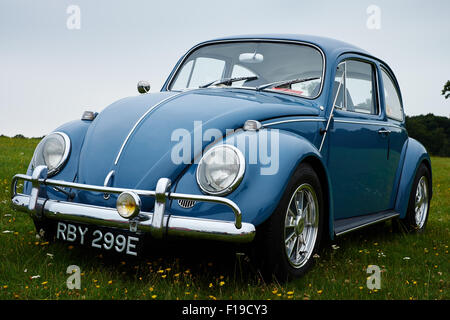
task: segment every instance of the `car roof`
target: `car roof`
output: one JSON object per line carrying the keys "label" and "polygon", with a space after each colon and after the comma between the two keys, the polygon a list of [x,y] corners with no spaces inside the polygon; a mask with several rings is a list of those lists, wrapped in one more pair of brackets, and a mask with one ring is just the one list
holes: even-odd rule
{"label": "car roof", "polygon": [[251,39],[264,40],[275,40],[298,41],[307,43],[315,45],[322,49],[327,56],[338,56],[343,53],[348,52],[353,52],[360,53],[366,55],[371,56],[367,51],[351,44],[338,40],[330,38],[320,36],[297,34],[250,34],[246,35],[239,35],[227,37],[213,39],[208,41],[202,42],[202,44],[210,42],[220,41],[235,40],[247,40]]}

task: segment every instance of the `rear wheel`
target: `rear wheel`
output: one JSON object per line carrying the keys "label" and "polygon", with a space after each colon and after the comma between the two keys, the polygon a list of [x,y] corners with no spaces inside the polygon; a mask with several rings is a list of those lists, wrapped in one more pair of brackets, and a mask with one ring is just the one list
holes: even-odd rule
{"label": "rear wheel", "polygon": [[320,180],[311,166],[307,164],[301,164],[292,177],[278,206],[270,217],[257,232],[258,252],[263,273],[266,278],[276,277],[279,281],[283,281],[298,277],[302,275],[311,268],[314,262],[313,256],[318,250],[323,227],[323,200]]}
{"label": "rear wheel", "polygon": [[408,232],[423,232],[425,228],[428,219],[431,196],[431,175],[428,168],[422,163],[417,172],[412,188],[408,205],[407,213],[404,219],[400,220],[401,223]]}

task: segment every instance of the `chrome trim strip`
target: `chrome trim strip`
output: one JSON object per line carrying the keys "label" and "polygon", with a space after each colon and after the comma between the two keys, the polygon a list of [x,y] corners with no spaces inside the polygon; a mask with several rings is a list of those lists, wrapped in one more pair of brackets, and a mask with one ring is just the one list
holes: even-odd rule
{"label": "chrome trim strip", "polygon": [[335,117],[334,121],[337,122],[342,123],[359,124],[370,125],[385,126],[392,127],[400,129],[403,129],[400,126],[386,122],[379,121],[381,122],[363,121],[346,120],[336,119]]}
{"label": "chrome trim strip", "polygon": [[397,217],[401,214],[397,213],[393,213],[393,214],[382,217],[379,219],[363,224],[357,226],[343,231],[335,234],[337,235],[335,236],[339,236],[365,227],[387,220]]}
{"label": "chrome trim strip", "polygon": [[[290,94],[285,92],[277,92],[277,93],[300,97],[307,99],[313,100],[317,98],[321,95],[324,85],[325,80],[326,60],[325,54],[321,48],[315,44],[303,41],[291,40],[275,39],[253,38],[240,38],[238,39],[215,40],[202,43],[198,44],[189,50],[184,56],[182,61],[178,65],[165,86],[165,90],[172,92],[170,88],[175,77],[177,75],[180,68],[184,63],[187,58],[196,50],[204,46],[223,43],[238,42],[274,42],[289,43],[309,46],[314,48],[319,51],[322,57],[323,68],[322,69],[321,85],[318,94],[314,97],[308,97],[294,94]],[[251,89],[256,90],[256,87]]]}
{"label": "chrome trim strip", "polygon": [[324,118],[307,118],[303,119],[296,119],[284,120],[266,123],[261,125],[264,127],[281,124],[285,123],[298,122],[326,122],[326,119]]}
{"label": "chrome trim strip", "polygon": [[112,177],[115,173],[114,169],[113,171],[112,169],[107,175],[104,181],[104,182],[103,186],[106,187],[108,186]]}
{"label": "chrome trim strip", "polygon": [[[177,236],[206,239],[244,243],[252,241],[256,233],[254,225],[249,223],[242,223],[241,229],[236,229],[232,222],[218,220],[170,215],[165,215],[163,225],[167,236]],[[44,217],[53,220],[62,220],[125,229],[129,229],[131,221],[118,215],[115,209],[53,200],[47,200],[42,198],[38,198],[37,204]],[[141,212],[138,217],[139,221],[136,227],[139,231],[153,233],[155,231],[152,225],[153,217],[153,213],[149,212]],[[36,212],[27,210],[30,199],[29,195],[17,194],[12,199],[13,206],[22,211],[28,212],[32,215]]]}
{"label": "chrome trim strip", "polygon": [[162,104],[175,98],[184,93],[185,92],[182,92],[175,94],[162,100],[151,107],[142,115],[134,125],[128,134],[123,143],[118,153],[114,162],[114,165],[118,165],[117,164],[125,146],[127,143],[129,139],[137,127],[149,113]]}
{"label": "chrome trim strip", "polygon": [[[109,186],[110,182],[112,178],[115,174],[115,170],[111,170],[107,175],[104,181],[104,182],[103,186],[105,187]],[[108,193],[104,193],[104,199],[107,200],[109,199],[110,195]]]}

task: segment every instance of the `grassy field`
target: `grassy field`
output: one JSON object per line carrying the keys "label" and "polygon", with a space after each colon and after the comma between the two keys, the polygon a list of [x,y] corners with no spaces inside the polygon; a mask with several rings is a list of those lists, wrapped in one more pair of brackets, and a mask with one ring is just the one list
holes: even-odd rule
{"label": "grassy field", "polygon": [[[425,234],[404,234],[392,231],[391,223],[365,229],[337,239],[321,251],[314,268],[304,277],[286,284],[265,283],[247,256],[237,255],[227,246],[206,245],[196,242],[171,243],[164,249],[156,242],[146,257],[137,260],[61,243],[49,243],[37,238],[32,220],[25,214],[10,207],[10,179],[16,173],[25,173],[38,140],[0,137],[0,299],[301,299],[449,299],[449,274],[450,268],[448,251],[450,219],[450,158],[432,158],[434,195],[431,206],[431,213]],[[369,265],[378,265],[381,269],[381,290],[369,290],[366,286],[366,270]],[[69,265],[78,265],[81,270],[81,290],[68,290],[66,284],[67,277],[66,270]]]}

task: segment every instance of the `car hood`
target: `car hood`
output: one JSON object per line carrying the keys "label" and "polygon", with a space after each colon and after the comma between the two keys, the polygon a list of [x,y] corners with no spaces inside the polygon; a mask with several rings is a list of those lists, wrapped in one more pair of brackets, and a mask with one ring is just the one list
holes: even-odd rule
{"label": "car hood", "polygon": [[[171,160],[172,148],[180,141],[171,139],[173,134],[179,132],[189,132],[193,140],[194,121],[201,122],[203,133],[210,128],[219,129],[223,134],[228,129],[241,128],[246,120],[251,119],[260,121],[280,117],[300,115],[316,116],[319,112],[317,107],[312,102],[288,95],[239,89],[210,88],[186,91],[181,93],[167,92],[153,93],[122,99],[105,108],[96,118],[88,129],[79,159],[78,182],[95,185],[103,185],[106,177],[111,170],[115,171],[110,186],[145,189],[154,189],[159,178],[166,177],[174,181],[188,164],[178,164]],[[212,141],[201,141],[202,149]],[[122,148],[121,157],[117,156]]]}

